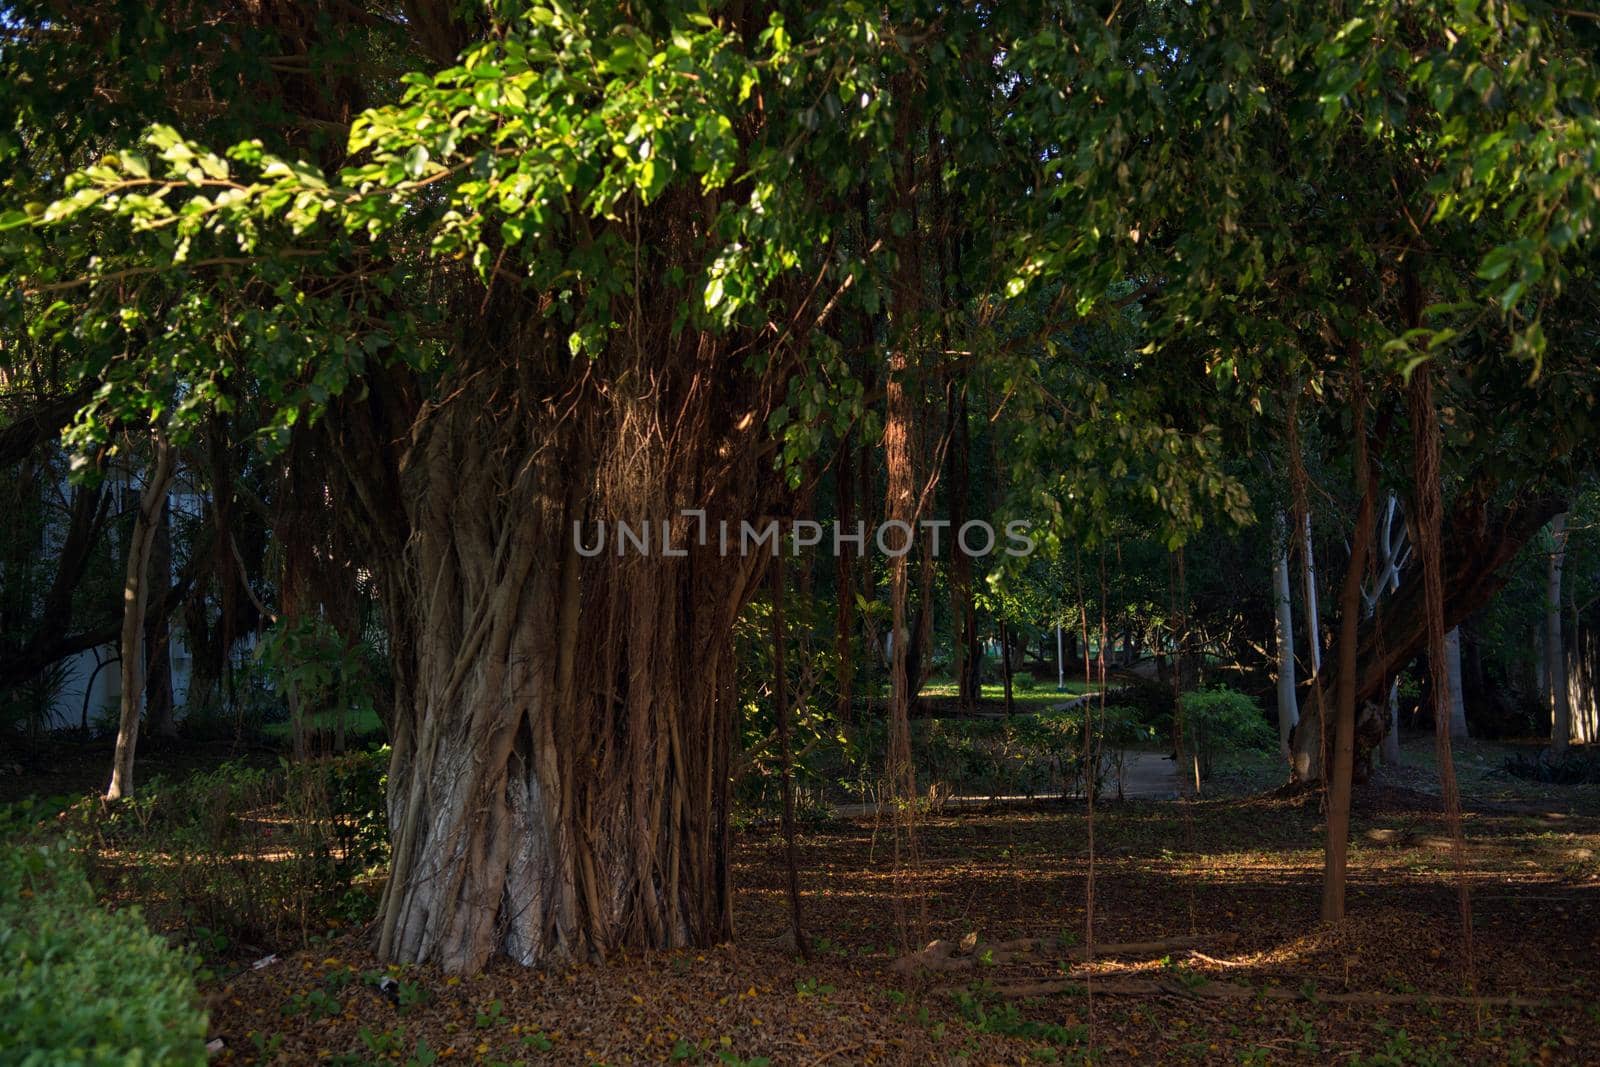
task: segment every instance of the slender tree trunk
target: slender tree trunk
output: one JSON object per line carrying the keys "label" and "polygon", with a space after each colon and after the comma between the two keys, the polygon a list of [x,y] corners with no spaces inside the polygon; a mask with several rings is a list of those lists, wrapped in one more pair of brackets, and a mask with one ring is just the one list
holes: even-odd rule
{"label": "slender tree trunk", "polygon": [[889,559],[892,638],[890,664],[891,703],[888,725],[888,775],[895,799],[909,803],[916,795],[909,726],[910,707],[914,699],[917,679],[909,674],[909,654],[912,638],[908,615],[910,588],[909,564],[919,513],[915,439],[916,414],[912,395],[908,390],[923,304],[922,248],[912,234],[916,231],[918,166],[915,131],[919,128],[918,118],[907,110],[897,115],[895,126],[900,151],[893,195],[888,208],[913,224],[909,230],[893,239],[896,264],[890,300],[892,333],[885,384],[885,420],[883,443],[886,471],[883,519],[895,546],[904,538],[903,551]]}
{"label": "slender tree trunk", "polygon": [[[1452,750],[1449,719],[1450,690],[1457,682],[1447,667],[1443,550],[1443,512],[1441,488],[1440,422],[1432,391],[1433,363],[1425,363],[1414,369],[1408,388],[1408,409],[1413,431],[1415,523],[1422,566],[1428,657],[1432,681],[1435,743],[1441,798],[1451,836],[1451,850],[1456,872],[1467,988],[1471,992],[1475,985],[1472,915],[1457,781]],[[1420,282],[1414,271],[1407,271],[1404,277],[1404,291],[1413,328],[1420,324],[1423,297]]]}
{"label": "slender tree trunk", "polygon": [[133,790],[133,769],[139,730],[142,699],[144,693],[142,640],[149,593],[150,566],[156,534],[175,464],[175,450],[165,438],[158,435],[155,442],[155,459],[146,484],[141,494],[129,543],[124,586],[123,618],[120,643],[121,697],[119,727],[111,779],[106,794],[107,799],[115,800],[128,795]]}
{"label": "slender tree trunk", "polygon": [[1566,512],[1550,519],[1551,549],[1547,559],[1545,617],[1545,641],[1546,675],[1552,713],[1551,748],[1557,755],[1566,752],[1571,738],[1571,705],[1567,682],[1561,611],[1562,576],[1566,543]]}
{"label": "slender tree trunk", "polygon": [[1361,586],[1370,544],[1375,510],[1375,476],[1368,456],[1366,395],[1359,362],[1353,363],[1351,371],[1355,479],[1361,494],[1352,540],[1350,563],[1341,588],[1338,651],[1339,664],[1335,700],[1335,730],[1330,781],[1327,796],[1325,868],[1321,913],[1322,920],[1336,923],[1344,918],[1350,808],[1353,780],[1357,699],[1357,642],[1361,605]]}
{"label": "slender tree trunk", "polygon": [[1565,642],[1569,647],[1568,677],[1572,709],[1574,741],[1584,744],[1593,744],[1600,740],[1600,703],[1597,699],[1597,668],[1600,664],[1600,635],[1591,627],[1580,627],[1578,606],[1574,603],[1569,636]]}
{"label": "slender tree trunk", "polygon": [[1303,565],[1304,606],[1310,666],[1313,677],[1321,677],[1322,659],[1320,617],[1317,595],[1317,578],[1313,547],[1311,514],[1308,510],[1305,515],[1301,532],[1301,546]]}
{"label": "slender tree trunk", "polygon": [[[146,716],[151,734],[169,739],[177,736],[171,656],[169,615],[159,612],[156,617],[146,619],[144,644],[146,659]],[[149,568],[150,580],[160,589],[168,588],[171,578],[170,508],[167,497],[163,494],[157,528],[154,533]]]}
{"label": "slender tree trunk", "polygon": [[[1400,582],[1400,552],[1405,533],[1403,524],[1396,530],[1398,500],[1393,491],[1388,494],[1383,517],[1379,524],[1377,575],[1368,601],[1366,615],[1369,620],[1374,616],[1384,595],[1398,590]],[[1401,758],[1398,730],[1398,678],[1391,679],[1383,711],[1384,731],[1379,750],[1380,760],[1393,766],[1399,765]]]}
{"label": "slender tree trunk", "polygon": [[1545,636],[1548,626],[1548,615],[1542,615],[1535,629],[1531,643],[1533,648],[1532,669],[1534,690],[1545,710],[1549,711],[1548,658],[1545,650],[1546,640]]}
{"label": "slender tree trunk", "polygon": [[1063,631],[1062,624],[1058,621],[1055,626],[1056,648],[1056,664],[1058,676],[1058,691],[1064,691],[1066,687],[1065,680],[1065,665]]}
{"label": "slender tree trunk", "polygon": [[[909,734],[909,713],[914,679],[909,676],[908,652],[912,640],[908,615],[910,553],[915,536],[916,503],[911,437],[913,414],[905,386],[908,362],[904,338],[891,355],[886,390],[887,412],[884,435],[887,476],[884,516],[886,524],[895,524],[887,536],[891,538],[904,538],[904,550],[889,560],[891,613],[890,669],[891,699],[888,727],[888,777],[898,799],[909,801],[916,795]],[[890,547],[901,547],[897,540]]]}
{"label": "slender tree trunk", "polygon": [[1011,640],[1009,630],[1003,619],[999,625],[999,636],[1003,678],[1005,715],[1009,716],[1014,714],[1013,680],[1013,669],[1010,648]]}
{"label": "slender tree trunk", "polygon": [[956,405],[950,451],[949,511],[952,535],[950,574],[953,659],[958,705],[964,711],[976,710],[981,700],[981,661],[975,615],[973,562],[955,535],[967,520],[970,472],[970,442],[967,392],[962,387]]}
{"label": "slender tree trunk", "polygon": [[1385,702],[1385,710],[1388,726],[1381,745],[1381,758],[1383,762],[1392,766],[1397,766],[1403,761],[1399,735],[1399,680],[1397,678],[1391,681]]}
{"label": "slender tree trunk", "polygon": [[790,720],[784,659],[785,635],[783,609],[785,594],[784,559],[781,551],[772,562],[772,633],[774,672],[773,687],[776,729],[780,755],[782,806],[782,829],[787,872],[792,934],[797,951],[809,960],[809,947],[804,930],[795,838],[795,819]]}
{"label": "slender tree trunk", "polygon": [[1280,512],[1277,524],[1279,546],[1273,568],[1273,590],[1276,609],[1277,683],[1277,708],[1281,755],[1287,760],[1291,757],[1290,736],[1299,719],[1295,672],[1292,604],[1287,523]]}
{"label": "slender tree trunk", "polygon": [[[835,715],[839,722],[848,724],[854,721],[852,706],[854,673],[853,636],[855,625],[855,601],[856,591],[855,562],[847,549],[841,546],[836,554],[836,598],[835,631],[836,691]],[[846,532],[851,532],[856,518],[853,503],[854,478],[852,437],[848,433],[840,446],[835,473],[836,487],[836,520]]]}
{"label": "slender tree trunk", "polygon": [[1446,632],[1444,644],[1444,672],[1448,682],[1449,694],[1449,733],[1452,738],[1465,739],[1469,736],[1465,713],[1462,683],[1461,640],[1459,626]]}

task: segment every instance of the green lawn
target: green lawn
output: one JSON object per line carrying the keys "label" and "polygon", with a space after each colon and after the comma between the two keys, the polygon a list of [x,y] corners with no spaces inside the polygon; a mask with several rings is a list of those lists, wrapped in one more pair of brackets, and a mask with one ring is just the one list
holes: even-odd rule
{"label": "green lawn", "polygon": [[[1095,687],[1080,680],[1068,679],[1065,690],[1056,690],[1053,680],[1047,684],[1042,681],[1029,690],[1013,685],[1013,702],[1017,710],[1027,712],[1042,711],[1085,693],[1096,691]],[[930,700],[954,700],[958,694],[955,680],[936,678],[924,685],[918,696]],[[1004,684],[986,684],[981,687],[982,702],[991,710],[1002,707],[1004,702]]]}
{"label": "green lawn", "polygon": [[[346,722],[347,736],[351,738],[383,733],[384,727],[376,712],[370,708],[357,708],[350,712]],[[306,726],[309,731],[334,731],[337,726],[337,715],[332,710],[315,713],[307,717]],[[261,731],[266,737],[277,741],[288,742],[292,737],[292,724],[288,721],[265,724]]]}

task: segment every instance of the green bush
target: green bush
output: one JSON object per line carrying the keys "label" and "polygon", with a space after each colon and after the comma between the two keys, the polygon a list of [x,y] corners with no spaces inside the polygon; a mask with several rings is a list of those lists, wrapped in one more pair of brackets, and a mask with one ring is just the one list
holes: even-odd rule
{"label": "green bush", "polygon": [[1268,747],[1276,741],[1276,734],[1268,724],[1261,710],[1250,697],[1221,686],[1185,693],[1182,697],[1183,728],[1185,745],[1199,760],[1202,775],[1209,775],[1215,757],[1218,753]]}
{"label": "green bush", "polygon": [[232,762],[177,782],[152,778],[131,797],[108,806],[95,799],[81,801],[68,813],[66,826],[82,838],[94,884],[107,892],[160,902],[162,922],[180,929],[207,953],[223,954],[233,943],[279,946],[304,941],[331,917],[355,922],[369,918],[375,902],[368,875],[384,862],[387,848],[383,781],[389,750],[376,750],[298,764],[261,767]]}
{"label": "green bush", "polygon": [[97,905],[79,861],[65,841],[0,845],[0,1015],[5,1033],[0,1063],[29,1067],[80,1065],[204,1065],[207,1018],[197,999],[188,959],[149,931],[134,908],[110,913]]}

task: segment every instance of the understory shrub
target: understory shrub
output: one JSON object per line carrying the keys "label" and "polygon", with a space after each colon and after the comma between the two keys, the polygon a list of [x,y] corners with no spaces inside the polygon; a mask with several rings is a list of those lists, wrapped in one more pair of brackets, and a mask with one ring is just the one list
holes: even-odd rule
{"label": "understory shrub", "polygon": [[[1071,708],[1000,719],[943,719],[914,724],[913,753],[920,777],[947,794],[984,795],[1033,795],[1050,791],[1082,796],[1091,783],[1099,794],[1111,780],[1120,796],[1126,749],[1153,739],[1154,732],[1142,723],[1136,710],[1118,705],[1102,708],[1091,702]],[[1092,742],[1094,759],[1086,758],[1085,747]]]}
{"label": "understory shrub", "polygon": [[0,1062],[27,1067],[82,1065],[204,1065],[207,1019],[196,993],[188,958],[146,927],[136,908],[110,912],[98,906],[79,860],[66,839],[0,843]]}
{"label": "understory shrub", "polygon": [[1188,692],[1182,695],[1182,716],[1185,747],[1199,762],[1202,775],[1209,775],[1216,757],[1219,753],[1265,748],[1275,743],[1276,735],[1254,700],[1239,692],[1220,686]]}
{"label": "understory shrub", "polygon": [[377,747],[372,751],[295,764],[258,768],[234,761],[180,781],[151,780],[123,801],[107,805],[96,798],[84,800],[68,811],[65,822],[83,841],[91,877],[105,892],[132,894],[206,950],[222,954],[234,943],[276,947],[302,942],[328,925],[328,920],[360,921],[368,918],[375,904],[367,883],[385,861],[387,847],[383,782],[389,750]]}

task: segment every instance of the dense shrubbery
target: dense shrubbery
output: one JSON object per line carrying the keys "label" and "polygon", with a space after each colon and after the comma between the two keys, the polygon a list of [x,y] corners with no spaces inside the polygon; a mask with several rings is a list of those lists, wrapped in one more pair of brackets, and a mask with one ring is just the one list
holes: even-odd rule
{"label": "dense shrubbery", "polygon": [[[959,718],[919,719],[912,722],[912,750],[919,788],[934,796],[1030,796],[1053,793],[1080,794],[1086,789],[1085,710],[1094,742],[1093,783],[1098,792],[1110,787],[1120,793],[1126,749],[1155,739],[1155,731],[1143,724],[1134,708],[1091,705],[1085,708],[994,718]],[[885,754],[885,726],[882,718],[812,740],[796,764],[795,779],[803,818],[827,812],[830,801],[850,797],[869,799],[874,796]],[[742,783],[739,795],[746,814],[762,818],[776,815],[779,799],[773,774]]]}
{"label": "dense shrubbery", "polygon": [[108,913],[97,905],[80,862],[64,839],[29,841],[0,844],[0,1025],[5,1030],[0,1060],[25,1067],[49,1067],[86,1064],[163,1065],[205,1064],[206,1017],[197,999],[188,959],[146,928],[136,909]]}
{"label": "dense shrubbery", "polygon": [[[1096,792],[1122,794],[1127,751],[1141,745],[1172,743],[1174,697],[1169,686],[1128,678],[1115,686],[1115,703],[1102,708],[1094,699],[1068,709],[993,718],[942,717],[912,720],[912,752],[919,789],[933,796],[1030,796],[1055,793],[1082,795],[1092,782]],[[886,725],[881,715],[841,728],[830,709],[818,705],[802,671],[795,688],[807,697],[793,707],[794,772],[800,815],[808,821],[827,817],[833,801],[849,797],[869,800],[875,796],[886,757]],[[1202,775],[1209,775],[1217,754],[1269,746],[1276,736],[1253,699],[1219,686],[1183,694],[1184,748],[1197,756]],[[737,795],[744,817],[775,818],[780,806],[777,763],[770,709],[761,701],[750,704],[743,721],[747,753]],[[1094,760],[1085,759],[1085,746],[1092,739]]]}
{"label": "dense shrubbery", "polygon": [[387,848],[382,779],[387,767],[387,749],[265,769],[234,762],[175,783],[154,778],[132,797],[110,806],[89,798],[66,811],[62,821],[83,840],[91,876],[108,890],[125,891],[162,909],[162,918],[183,929],[207,951],[223,951],[233,942],[278,946],[303,939],[326,926],[329,916],[350,920],[366,919],[374,903],[359,881],[383,862]]}

